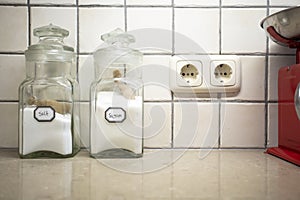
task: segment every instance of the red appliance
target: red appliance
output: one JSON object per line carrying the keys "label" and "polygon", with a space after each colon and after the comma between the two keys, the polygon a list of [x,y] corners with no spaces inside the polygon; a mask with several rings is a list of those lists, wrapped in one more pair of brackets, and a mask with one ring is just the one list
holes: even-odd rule
{"label": "red appliance", "polygon": [[268,148],[267,153],[271,154],[300,166],[300,118],[299,105],[296,105],[299,103],[300,77],[300,43],[295,40],[285,38],[278,34],[273,26],[267,27],[267,31],[273,40],[277,41],[281,44],[285,44],[291,48],[296,48],[296,64],[290,66],[286,66],[281,68],[278,73],[278,147]]}

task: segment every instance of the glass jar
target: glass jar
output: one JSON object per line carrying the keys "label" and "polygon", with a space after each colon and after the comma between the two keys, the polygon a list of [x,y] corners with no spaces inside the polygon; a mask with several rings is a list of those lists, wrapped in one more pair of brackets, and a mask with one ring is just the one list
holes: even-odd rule
{"label": "glass jar", "polygon": [[119,28],[107,34],[101,36],[102,40],[106,43],[107,47],[98,49],[94,54],[95,76],[95,81],[91,84],[90,109],[90,153],[92,157],[99,158],[134,158],[141,157],[143,153],[143,84],[141,78],[141,69],[137,67],[142,64],[142,53],[127,46],[135,41],[133,36],[124,32]]}
{"label": "glass jar", "polygon": [[51,157],[55,158],[72,157],[80,150],[79,123],[79,86],[77,80],[75,62],[75,56],[73,48],[65,45],[62,40],[69,35],[68,31],[57,26],[52,24],[34,29],[34,35],[39,37],[39,43],[30,46],[25,52],[26,62],[26,78],[21,84],[19,88],[19,154],[21,158]]}

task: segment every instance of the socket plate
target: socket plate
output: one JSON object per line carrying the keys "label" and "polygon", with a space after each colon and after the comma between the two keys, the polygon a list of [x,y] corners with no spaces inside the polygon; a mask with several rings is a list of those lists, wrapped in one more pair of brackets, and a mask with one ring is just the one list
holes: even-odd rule
{"label": "socket plate", "polygon": [[[241,65],[239,57],[235,55],[176,55],[171,57],[170,62],[170,88],[175,94],[206,94],[208,95],[221,93],[227,96],[235,96],[240,91],[241,83]],[[187,82],[187,78],[182,76],[182,71],[183,67],[189,64],[195,66],[199,72],[198,76],[194,78],[192,83],[191,81]],[[223,70],[218,70],[223,73],[216,76],[215,72],[217,67],[223,64],[230,67],[230,77],[226,72],[225,76]]]}

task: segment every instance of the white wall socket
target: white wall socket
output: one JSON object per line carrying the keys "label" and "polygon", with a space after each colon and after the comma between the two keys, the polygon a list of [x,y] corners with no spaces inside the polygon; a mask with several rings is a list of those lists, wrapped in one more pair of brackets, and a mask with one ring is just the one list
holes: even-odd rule
{"label": "white wall socket", "polygon": [[241,83],[241,65],[239,57],[234,55],[177,55],[171,57],[170,62],[170,88],[175,94],[186,93],[203,94],[207,94],[226,93],[228,97],[235,95],[240,91]]}

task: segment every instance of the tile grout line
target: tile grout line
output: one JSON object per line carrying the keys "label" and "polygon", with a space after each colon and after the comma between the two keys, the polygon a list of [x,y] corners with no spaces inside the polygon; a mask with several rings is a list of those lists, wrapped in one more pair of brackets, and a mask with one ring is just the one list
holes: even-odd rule
{"label": "tile grout line", "polygon": [[222,52],[222,0],[219,0],[219,53],[221,56]]}
{"label": "tile grout line", "polygon": [[[269,54],[263,53],[222,53],[222,55],[230,55],[247,56],[261,56],[265,57],[266,55],[271,56],[292,56],[294,57],[296,55],[289,53],[267,53]],[[23,55],[24,53],[24,51],[10,51],[4,52],[6,51],[0,51],[0,55]],[[219,55],[219,53],[210,53],[206,54],[200,53],[179,53],[173,55]],[[174,54],[170,53],[162,53],[156,52],[158,53],[144,53],[144,55],[153,56],[159,56],[164,55],[171,56]],[[91,55],[94,53],[92,52],[79,52],[79,55]]]}
{"label": "tile grout line", "polygon": [[[174,115],[174,94],[171,90],[171,148],[174,148],[174,120],[175,122]],[[172,55],[174,55],[175,51],[175,13],[174,4],[174,0],[172,0],[172,22],[171,20],[172,26]]]}
{"label": "tile grout line", "polygon": [[79,61],[80,47],[79,32],[79,25],[80,27],[79,22],[79,0],[76,0],[76,30],[77,28],[76,33],[77,33],[76,38],[77,38],[76,45],[76,56],[77,54],[76,59],[76,76],[77,76],[76,78],[79,83]]}
{"label": "tile grout line", "polygon": [[[265,65],[265,143],[264,145],[266,149],[268,145],[268,133],[269,129],[268,126],[269,120],[268,105],[269,107],[268,98],[268,89],[269,85],[268,83],[268,79],[269,69],[268,71],[269,63],[269,37],[266,36],[266,48]],[[268,16],[270,11],[269,7],[270,3],[270,0],[267,0],[266,17]]]}
{"label": "tile grout line", "polygon": [[27,0],[27,13],[28,17],[27,21],[28,25],[28,46],[30,46],[31,42],[31,9],[30,0]]}
{"label": "tile grout line", "polygon": [[124,29],[126,33],[128,30],[128,14],[127,11],[128,13],[127,6],[127,0],[124,0]]}
{"label": "tile grout line", "polygon": [[[84,4],[80,5],[75,3],[76,4],[50,4],[34,3],[36,4],[31,4],[31,7],[81,7],[89,8],[102,7],[123,7],[123,5],[111,4]],[[158,5],[140,5],[136,4],[138,5],[127,5],[127,7],[138,8],[171,8],[169,7],[180,8],[188,9],[193,8],[198,8],[213,9],[220,8],[219,6],[206,6],[196,5],[186,6]],[[265,8],[265,6],[261,5],[246,5],[242,6],[236,5],[230,5],[226,6],[221,6],[221,8],[233,8],[233,9],[238,8]],[[27,3],[13,3],[9,4],[5,3],[0,3],[0,6],[11,7],[9,6],[18,7],[27,6]],[[267,7],[272,8],[289,8],[292,6],[278,5],[274,5],[272,6],[270,5]]]}
{"label": "tile grout line", "polygon": [[175,11],[174,4],[174,0],[172,0],[172,13],[171,11],[172,15],[172,21],[171,19],[172,27],[172,37],[171,35],[172,39],[171,37],[172,41],[172,54],[170,55],[175,55]]}
{"label": "tile grout line", "polygon": [[[221,130],[222,132],[221,125],[221,115],[222,105],[221,98],[219,98],[221,95],[220,96],[218,95],[218,126],[218,149],[222,148],[221,147]],[[219,53],[221,56],[222,52],[222,0],[219,0]]]}
{"label": "tile grout line", "polygon": [[220,100],[218,102],[218,149],[221,148],[221,130],[222,132],[221,125],[221,116],[222,104]]}

